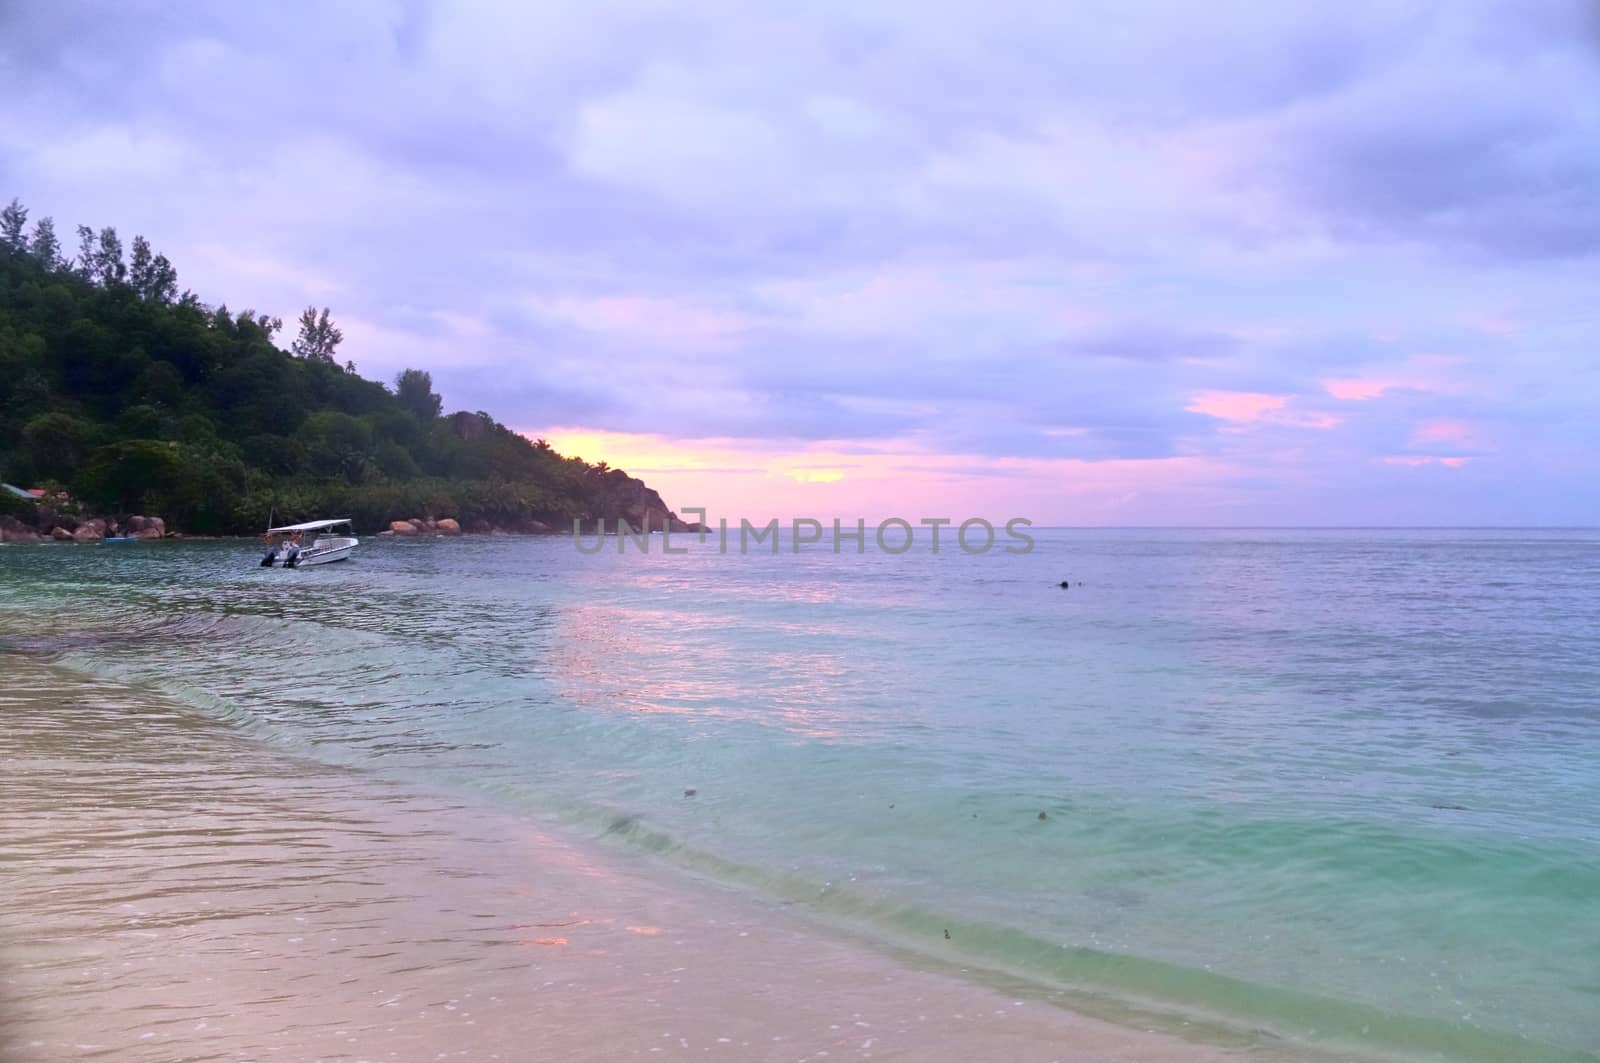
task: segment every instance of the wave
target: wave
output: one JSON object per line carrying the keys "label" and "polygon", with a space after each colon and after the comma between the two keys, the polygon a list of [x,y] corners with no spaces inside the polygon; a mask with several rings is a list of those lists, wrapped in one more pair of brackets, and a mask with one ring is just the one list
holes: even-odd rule
{"label": "wave", "polygon": [[[1586,783],[1538,765],[1546,792],[1533,815],[1470,788],[1485,777],[1461,760],[1396,757],[1433,788],[1392,773],[1356,786],[1363,764],[1330,756],[1330,735],[1363,740],[1351,756],[1419,746],[1419,729],[1373,715],[1294,714],[1344,697],[1387,707],[1404,689],[1385,674],[1353,687],[1348,672],[1383,653],[1359,625],[1344,642],[1320,644],[1339,665],[1302,661],[1303,677],[1258,649],[1296,638],[1298,629],[1217,624],[1186,644],[1241,666],[1228,672],[1146,652],[1178,636],[1145,631],[1143,614],[1098,620],[1117,627],[1104,675],[1089,650],[1067,674],[1058,646],[1089,635],[1052,613],[1013,618],[959,598],[972,623],[909,590],[915,608],[862,606],[849,580],[777,606],[736,571],[699,620],[631,575],[601,595],[588,585],[540,586],[540,599],[564,604],[560,623],[468,568],[427,583],[399,569],[388,585],[268,582],[248,571],[226,586],[87,583],[0,605],[0,647],[179,699],[209,717],[294,755],[449,788],[531,815],[546,814],[576,829],[692,874],[803,909],[827,926],[923,963],[1064,996],[1076,1010],[1133,1025],[1157,1024],[1234,1044],[1402,1059],[1579,1060],[1594,1028],[1585,1013],[1583,921],[1600,877],[1582,809]],[[738,799],[707,792],[680,807],[649,806],[680,770],[741,772]],[[1118,712],[1083,713],[1095,684],[1139,673],[1161,685],[1107,688]],[[1286,683],[1331,685],[1295,701],[1242,678],[1267,668]],[[1440,710],[1454,714],[1509,682],[1455,691]],[[1075,759],[1041,770],[1029,747],[1049,741]],[[941,666],[921,644],[938,644],[989,689]],[[1307,779],[1352,779],[1270,807]],[[870,862],[884,872],[857,884],[831,870]],[[1179,695],[1198,676],[1218,702],[1197,706]],[[1118,768],[1084,771],[1089,755],[1115,749]],[[1424,707],[1437,678],[1426,673],[1406,704]],[[1429,727],[1474,752],[1462,724]],[[1104,913],[1122,934],[1079,933]],[[9,614],[72,605],[13,625]],[[1024,707],[1012,716],[988,712],[996,702]],[[890,621],[922,634],[897,641]],[[1071,678],[1066,694],[1043,683]],[[925,711],[899,711],[921,696]]]}
{"label": "wave", "polygon": [[[695,876],[800,909],[828,928],[921,965],[944,969],[987,983],[1008,983],[1014,991],[1053,995],[1079,1012],[1125,1025],[1156,1026],[1219,1044],[1274,1051],[1290,1047],[1351,1058],[1568,1063],[1595,1057],[1553,1045],[1472,1025],[1400,1014],[1335,998],[1243,980],[1221,973],[1118,952],[1053,941],[1031,932],[796,873],[734,860],[687,841],[644,816],[613,806],[552,794],[525,782],[445,776],[426,780],[476,792],[503,807],[547,814],[576,832],[646,855]],[[167,678],[140,683],[281,750],[370,770],[367,756],[330,757],[326,746],[297,735],[243,703],[184,681]],[[85,653],[82,646],[58,647],[49,655],[58,666],[108,680],[127,681],[129,669]],[[1262,824],[1228,827],[1237,848],[1276,848],[1271,835],[1282,826]],[[1396,876],[1405,876],[1422,856],[1397,850],[1384,862]],[[165,628],[197,635],[222,620],[187,618]],[[271,626],[228,617],[235,634]],[[1565,892],[1572,883],[1545,882]]]}

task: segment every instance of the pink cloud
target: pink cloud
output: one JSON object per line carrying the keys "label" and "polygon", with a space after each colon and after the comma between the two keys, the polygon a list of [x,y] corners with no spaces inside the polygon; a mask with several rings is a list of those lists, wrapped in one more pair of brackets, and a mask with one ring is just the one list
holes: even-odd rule
{"label": "pink cloud", "polygon": [[1266,423],[1325,430],[1341,424],[1343,419],[1326,413],[1313,411],[1301,412],[1287,409],[1291,396],[1249,392],[1207,391],[1195,394],[1186,409],[1222,420],[1234,425]]}
{"label": "pink cloud", "polygon": [[1379,397],[1387,390],[1400,386],[1400,382],[1390,378],[1374,378],[1348,378],[1323,380],[1322,384],[1332,397],[1348,401],[1364,401]]}
{"label": "pink cloud", "polygon": [[1288,396],[1246,392],[1218,391],[1207,391],[1195,394],[1186,409],[1191,412],[1195,412],[1230,422],[1249,422],[1259,420],[1271,412],[1283,409],[1287,403]]}
{"label": "pink cloud", "polygon": [[1334,415],[1323,413],[1306,413],[1304,414],[1292,414],[1279,418],[1274,419],[1293,426],[1325,430],[1331,429],[1343,423],[1343,419]]}
{"label": "pink cloud", "polygon": [[1380,460],[1385,464],[1412,467],[1420,467],[1434,464],[1452,468],[1459,468],[1464,466],[1472,459],[1459,456],[1406,455],[1385,456]]}
{"label": "pink cloud", "polygon": [[1445,394],[1463,394],[1478,390],[1466,376],[1461,358],[1445,354],[1416,354],[1408,358],[1392,372],[1322,379],[1320,383],[1331,397],[1346,401],[1364,401],[1376,399],[1393,389]]}
{"label": "pink cloud", "polygon": [[1415,430],[1412,437],[1413,443],[1440,442],[1466,443],[1472,440],[1474,433],[1471,425],[1464,421],[1449,419],[1437,419],[1420,424]]}

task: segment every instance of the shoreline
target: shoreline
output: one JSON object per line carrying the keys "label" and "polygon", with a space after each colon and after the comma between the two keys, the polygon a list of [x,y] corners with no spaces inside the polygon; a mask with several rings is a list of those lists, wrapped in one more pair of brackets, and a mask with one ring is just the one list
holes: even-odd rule
{"label": "shoreline", "polygon": [[[1506,838],[1491,796],[1461,802],[1447,776],[1394,795],[1421,813],[1417,829],[1326,822],[1324,815],[1223,815],[1210,800],[1183,814],[1152,814],[1141,793],[1099,800],[1105,782],[1068,748],[1073,786],[1034,787],[1070,772],[1034,757],[1017,771],[997,745],[984,773],[940,785],[915,758],[864,755],[925,691],[915,675],[863,665],[785,698],[786,671],[748,672],[739,662],[772,643],[707,636],[729,614],[777,637],[802,619],[816,643],[776,661],[817,660],[831,633],[897,614],[900,598],[864,614],[836,580],[815,580],[829,603],[818,613],[809,597],[770,611],[720,603],[684,628],[684,585],[748,591],[749,580],[578,566],[561,551],[483,542],[463,552],[376,547],[368,565],[288,584],[233,565],[238,546],[214,542],[138,563],[111,549],[70,581],[18,550],[0,647],[27,655],[0,665],[53,673],[65,731],[111,735],[93,756],[63,758],[39,792],[59,815],[75,809],[47,787],[140,765],[126,754],[150,720],[182,719],[207,740],[160,777],[134,771],[99,804],[112,811],[187,772],[228,783],[228,769],[245,763],[231,801],[246,811],[269,799],[294,824],[312,807],[324,822],[372,821],[411,865],[498,867],[508,852],[527,850],[503,891],[548,878],[540,850],[559,841],[598,865],[634,869],[641,883],[610,901],[644,904],[646,894],[692,899],[691,916],[740,909],[751,925],[790,925],[866,957],[1139,1030],[1168,1032],[1212,1050],[1350,1059],[1592,1060],[1583,947],[1554,937],[1557,918],[1582,923],[1589,902],[1548,897],[1526,883],[1589,883],[1592,863],[1572,830],[1576,848]],[[1166,751],[1122,724],[1087,744],[1158,770]],[[254,814],[225,817],[225,829],[263,827],[264,868],[303,855]],[[978,583],[955,630],[984,643],[991,592]],[[360,867],[365,827],[330,869],[381,885],[389,874]],[[161,811],[181,830],[205,823],[206,803],[166,800]],[[912,631],[891,660],[929,663],[939,650]],[[382,892],[351,898],[348,907],[388,916],[406,906]],[[901,694],[884,703],[849,685],[848,676],[879,676]],[[1035,590],[1030,617],[1051,626],[1055,593]],[[411,899],[450,897],[463,877],[446,875]],[[841,741],[832,699],[851,706],[855,741]],[[1474,749],[1460,740],[1429,747],[1442,769],[1469,763],[1436,758]],[[1427,913],[1414,907],[1415,884],[1438,890],[1441,903]],[[1122,720],[1112,698],[1100,698],[1087,720]],[[129,878],[151,873],[137,851],[118,857]],[[1322,912],[1344,920],[1341,939],[1319,933]],[[555,577],[530,596],[511,581]],[[705,927],[682,946],[699,950],[715,935]],[[1162,890],[1162,877],[1191,884],[1185,896]],[[1515,778],[1529,761],[1494,759]],[[1300,875],[1308,860],[1338,875]],[[1286,837],[1282,828],[1310,822],[1318,829]],[[394,955],[434,947],[402,940]],[[418,927],[435,917],[408,908]]]}
{"label": "shoreline", "polygon": [[12,885],[0,907],[4,1008],[13,1039],[5,1059],[162,1058],[205,1051],[245,1058],[613,1058],[715,1053],[743,1059],[867,1058],[1211,1061],[1316,1057],[1307,1051],[1279,1054],[1263,1038],[1204,1044],[1221,1030],[1157,1031],[1121,1026],[1062,1007],[1062,995],[968,970],[937,970],[869,946],[730,887],[703,881],[528,817],[484,809],[369,774],[298,761],[157,695],[63,672],[36,660],[8,655],[7,727],[0,744],[13,770],[0,786],[16,832],[4,848]]}

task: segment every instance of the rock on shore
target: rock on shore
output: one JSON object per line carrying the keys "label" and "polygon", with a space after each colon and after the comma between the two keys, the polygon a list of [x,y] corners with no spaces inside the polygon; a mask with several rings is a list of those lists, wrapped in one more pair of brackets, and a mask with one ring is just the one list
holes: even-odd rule
{"label": "rock on shore", "polygon": [[107,533],[107,522],[100,518],[92,518],[79,524],[77,528],[71,533],[71,538],[76,541],[83,542],[104,539]]}
{"label": "rock on shore", "polygon": [[21,543],[36,542],[40,540],[40,536],[38,532],[14,517],[7,515],[0,515],[0,542],[13,543]]}
{"label": "rock on shore", "polygon": [[131,516],[125,524],[125,534],[133,535],[141,539],[159,539],[165,536],[166,532],[164,520],[159,517]]}
{"label": "rock on shore", "polygon": [[90,542],[102,540],[110,536],[130,535],[142,539],[161,539],[167,534],[163,518],[138,515],[129,517],[124,521],[99,517],[86,518],[42,508],[31,525],[13,516],[0,516],[0,542],[19,543],[33,543],[48,539],[57,541]]}
{"label": "rock on shore", "polygon": [[456,536],[463,534],[460,523],[452,518],[418,518],[410,520],[395,520],[390,523],[386,533],[403,536],[433,535]]}
{"label": "rock on shore", "polygon": [[504,526],[479,520],[464,528],[460,522],[453,518],[414,518],[407,520],[392,520],[387,529],[379,534],[408,537],[415,536],[441,536],[454,537],[469,533],[474,534],[548,534],[556,531],[548,523],[534,519],[526,519]]}

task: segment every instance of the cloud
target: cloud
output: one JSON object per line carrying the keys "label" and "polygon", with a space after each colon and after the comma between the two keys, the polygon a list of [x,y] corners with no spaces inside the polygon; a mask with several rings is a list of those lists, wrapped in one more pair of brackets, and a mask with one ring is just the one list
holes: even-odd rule
{"label": "cloud", "polygon": [[1283,409],[1288,401],[1288,396],[1240,392],[1210,391],[1195,395],[1186,409],[1222,420],[1240,422],[1256,421]]}
{"label": "cloud", "polygon": [[1342,422],[1341,418],[1326,413],[1290,409],[1291,396],[1229,391],[1206,391],[1194,395],[1186,409],[1228,423],[1235,428],[1265,423],[1326,430],[1338,427]]}
{"label": "cloud", "polygon": [[1399,455],[1395,456],[1386,456],[1381,459],[1384,464],[1411,467],[1421,467],[1431,465],[1437,465],[1450,468],[1459,468],[1464,466],[1473,459],[1462,456],[1409,455]]}
{"label": "cloud", "polygon": [[[332,306],[360,369],[383,379],[410,365],[429,367],[447,402],[531,428],[562,425],[601,449],[645,433],[694,448],[721,439],[698,493],[721,478],[731,496],[770,483],[761,453],[798,455],[770,481],[848,503],[863,477],[799,483],[840,455],[871,453],[966,494],[1049,502],[1061,477],[1096,486],[1075,498],[1119,519],[1445,519],[1504,504],[1524,520],[1600,518],[1589,482],[1600,326],[1591,312],[1600,238],[1600,65],[1582,2],[1469,0],[1449,5],[1241,1],[1116,4],[821,3],[778,15],[737,5],[474,3],[446,7],[392,0],[320,6],[9,5],[0,11],[3,187],[67,230],[78,221],[147,234],[205,299],[292,316],[307,303]],[[1194,481],[1148,469],[1206,470]]]}
{"label": "cloud", "polygon": [[1364,401],[1380,397],[1389,390],[1407,385],[1391,378],[1375,377],[1332,379],[1323,381],[1324,386],[1330,395],[1337,399],[1351,401]]}
{"label": "cloud", "polygon": [[1418,425],[1413,434],[1413,441],[1417,443],[1469,443],[1475,436],[1475,430],[1469,423],[1455,419],[1442,418],[1428,421]]}

